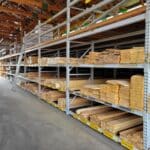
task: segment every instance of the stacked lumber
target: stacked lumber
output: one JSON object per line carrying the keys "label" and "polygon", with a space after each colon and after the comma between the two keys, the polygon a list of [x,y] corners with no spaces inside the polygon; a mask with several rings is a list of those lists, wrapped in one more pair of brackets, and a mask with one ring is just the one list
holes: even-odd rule
{"label": "stacked lumber", "polygon": [[120,51],[115,49],[107,49],[107,50],[100,52],[90,52],[89,55],[87,55],[85,59],[85,63],[90,64],[118,64],[120,61]]}
{"label": "stacked lumber", "polygon": [[[45,66],[47,66],[51,64],[66,64],[67,62],[67,61],[66,57],[41,57],[43,58],[39,58],[38,61],[39,64]],[[78,64],[78,60],[80,59],[76,58],[70,58],[69,61],[70,59],[70,64]]]}
{"label": "stacked lumber", "polygon": [[38,57],[36,56],[28,56],[30,57],[25,57],[24,62],[25,65],[33,65],[38,64]]}
{"label": "stacked lumber", "polygon": [[[81,90],[82,89],[84,85],[88,84],[90,81],[88,83],[88,80],[83,78],[74,78],[70,79],[70,82],[69,87],[71,91],[77,90]],[[66,89],[66,79],[64,78],[60,78],[62,79],[56,79],[49,81],[52,83],[50,83],[52,87],[52,88],[57,89],[63,91],[67,90]],[[94,80],[93,83],[98,83],[103,81],[103,78],[102,80],[100,79],[98,80]]]}
{"label": "stacked lumber", "polygon": [[122,117],[121,117],[118,119],[107,122],[106,125],[105,129],[114,134],[116,134],[120,132],[121,131],[134,127],[138,125],[142,124],[143,121],[141,117],[130,114],[126,115],[128,116]]}
{"label": "stacked lumber", "polygon": [[107,84],[106,99],[101,99],[104,101],[109,102],[107,103],[112,103],[117,105],[119,101],[119,85],[115,84],[117,85],[110,84]]}
{"label": "stacked lumber", "polygon": [[93,106],[91,107],[78,109],[76,112],[79,116],[85,119],[90,120],[90,116],[96,114],[97,114],[101,112],[105,112],[105,113],[110,110],[112,110],[112,108],[102,105],[98,106]]}
{"label": "stacked lumber", "polygon": [[64,98],[65,96],[65,94],[61,92],[53,90],[45,89],[41,92],[40,98],[48,102],[52,102],[56,101],[60,98]]}
{"label": "stacked lumber", "polygon": [[143,126],[141,125],[139,126],[137,126],[121,132],[119,134],[122,141],[134,146],[136,148],[139,150],[143,150]]}
{"label": "stacked lumber", "polygon": [[123,106],[125,107],[129,107],[133,109],[143,110],[144,104],[143,105],[144,93],[144,77],[140,75],[135,75],[131,77],[131,84],[129,80],[124,79],[112,80],[107,80],[105,83],[105,80],[100,80],[102,81],[97,84],[86,84],[80,88],[80,93],[83,95],[89,96],[98,99],[96,100],[100,100],[117,105]]}
{"label": "stacked lumber", "polygon": [[80,93],[84,95],[93,97],[99,99],[99,97],[100,93],[99,95],[100,90],[100,86],[102,86],[98,84],[96,85],[85,85],[80,91]]}
{"label": "stacked lumber", "polygon": [[84,63],[89,64],[120,64],[118,63],[122,64],[126,64],[124,63],[131,64],[137,64],[144,63],[144,47],[134,47],[130,49],[121,50],[115,49],[106,49],[105,51],[99,52],[90,52],[89,55],[85,56],[85,58]]}
{"label": "stacked lumber", "polygon": [[36,95],[38,95],[38,85],[35,83],[21,83],[20,86],[25,89]]}
{"label": "stacked lumber", "polygon": [[144,106],[144,76],[139,75],[135,75],[131,77],[131,81],[130,96],[130,107],[133,109],[143,110]]}
{"label": "stacked lumber", "polygon": [[125,63],[130,64],[137,64],[144,63],[144,47],[133,47],[135,48],[122,50],[120,52],[121,58],[120,63],[123,64]]}
{"label": "stacked lumber", "polygon": [[129,107],[130,105],[130,82],[128,81],[126,81],[126,84],[122,84],[120,85],[119,94],[119,105],[126,107]]}
{"label": "stacked lumber", "polygon": [[101,100],[106,102],[111,103],[118,105],[119,103],[119,99],[120,101],[119,96],[120,90],[120,86],[124,86],[128,83],[125,83],[129,81],[123,79],[121,80],[108,80],[107,79],[106,84],[103,85],[100,90],[100,98]]}
{"label": "stacked lumber", "polygon": [[[29,72],[25,74],[25,78],[26,77],[32,80],[38,80],[39,78],[39,73],[37,72]],[[52,74],[51,74],[47,72],[42,72],[41,75],[41,80],[50,79],[48,78],[52,78],[56,75]]]}
{"label": "stacked lumber", "polygon": [[100,90],[103,85],[103,83],[107,80],[103,79],[99,79],[99,81],[97,80],[93,81],[97,83],[98,84],[89,84],[85,85],[81,88],[80,93],[84,95],[93,97],[99,99],[100,97]]}
{"label": "stacked lumber", "polygon": [[106,123],[112,120],[118,119],[125,116],[127,113],[125,112],[113,109],[109,109],[106,113],[106,111],[102,112],[100,112],[96,114],[90,116],[90,121],[94,123],[100,127],[101,128],[106,129]]}
{"label": "stacked lumber", "polygon": [[[87,106],[91,104],[90,101],[86,100],[87,99],[76,97],[78,98],[72,99],[70,99],[70,108],[74,108],[78,107]],[[58,106],[63,109],[67,108],[66,107],[66,99],[64,98],[59,98],[58,101]]]}

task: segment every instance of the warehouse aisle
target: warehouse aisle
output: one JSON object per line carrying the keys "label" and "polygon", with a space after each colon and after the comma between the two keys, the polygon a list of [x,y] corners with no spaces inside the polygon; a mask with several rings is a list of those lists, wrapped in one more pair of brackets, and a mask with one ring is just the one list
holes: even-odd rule
{"label": "warehouse aisle", "polygon": [[11,87],[10,83],[2,78],[0,78],[0,138],[0,150],[122,150],[123,148],[119,145],[115,143],[85,126],[79,122],[64,114],[58,110],[41,101],[34,96],[18,88],[16,92],[11,91]]}

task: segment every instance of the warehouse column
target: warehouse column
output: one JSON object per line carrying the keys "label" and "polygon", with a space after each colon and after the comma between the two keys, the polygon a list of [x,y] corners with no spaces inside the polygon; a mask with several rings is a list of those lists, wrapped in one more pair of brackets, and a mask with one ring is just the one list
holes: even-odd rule
{"label": "warehouse column", "polygon": [[70,94],[69,89],[70,75],[70,64],[69,66],[70,62],[70,42],[69,38],[70,28],[70,0],[67,0],[67,37],[66,41],[67,39],[66,44],[67,44],[66,53],[67,62],[66,69],[66,114],[70,114]]}
{"label": "warehouse column", "polygon": [[150,48],[150,1],[148,0],[147,0],[147,4],[146,17],[146,30],[145,35],[146,33],[145,38],[145,62],[144,73],[145,81],[144,85],[145,83],[144,100],[144,148],[145,150],[149,150],[150,148],[150,62],[149,58]]}
{"label": "warehouse column", "polygon": [[[38,83],[38,95],[40,99],[41,91],[41,64],[39,64],[38,67],[38,80],[39,78]],[[41,23],[39,19],[38,24],[38,44],[42,43],[41,42]],[[41,49],[39,46],[38,51],[38,60],[42,59],[41,58]]]}

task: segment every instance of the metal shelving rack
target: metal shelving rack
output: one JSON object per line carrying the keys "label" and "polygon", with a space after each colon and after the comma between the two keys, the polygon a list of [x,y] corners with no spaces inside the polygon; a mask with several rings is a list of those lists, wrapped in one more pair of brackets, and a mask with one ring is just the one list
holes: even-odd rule
{"label": "metal shelving rack", "polygon": [[[123,19],[123,20],[116,22],[100,27],[78,34],[72,35],[71,30],[71,22],[80,18],[83,16],[92,12],[104,5],[113,1],[111,0],[100,1],[97,5],[93,5],[92,7],[87,9],[83,11],[83,9],[78,15],[71,17],[71,9],[80,9],[75,7],[76,4],[80,2],[80,0],[67,0],[67,7],[50,19],[43,23],[39,22],[37,27],[32,31],[24,36],[22,50],[18,53],[7,56],[1,57],[0,60],[4,60],[9,59],[13,57],[19,57],[17,65],[13,65],[16,67],[16,74],[7,73],[14,77],[14,83],[16,83],[18,78],[24,80],[34,82],[38,84],[38,91],[40,97],[41,89],[41,77],[42,69],[42,65],[33,66],[21,65],[21,61],[23,57],[32,52],[38,51],[38,58],[41,58],[43,48],[51,47],[63,44],[65,45],[60,48],[56,48],[49,51],[55,51],[57,54],[57,56],[60,56],[60,51],[65,50],[67,61],[66,65],[58,64],[49,64],[48,68],[49,67],[55,67],[58,79],[60,76],[60,67],[66,68],[66,114],[71,114],[70,107],[70,94],[73,94],[75,96],[80,96],[92,101],[99,102],[95,99],[91,97],[86,97],[76,92],[69,91],[69,86],[70,78],[73,74],[71,72],[72,68],[90,68],[90,76],[91,82],[94,78],[94,68],[127,68],[140,69],[144,69],[145,85],[144,111],[142,112],[134,110],[126,109],[119,106],[107,104],[108,103],[100,102],[102,104],[128,112],[134,114],[138,115],[143,117],[144,129],[144,149],[146,150],[150,149],[150,112],[148,111],[150,107],[148,104],[149,103],[150,87],[150,68],[149,64],[150,64],[149,60],[150,38],[150,1],[147,0],[147,5],[146,14],[142,13],[132,17]],[[94,50],[95,48],[99,48],[102,46],[95,46],[97,43],[110,41],[112,40],[116,40],[120,38],[133,37],[131,36],[141,35],[143,34],[146,33],[145,40],[145,64],[106,64],[100,65],[82,64],[74,65],[70,64],[70,54],[71,48],[77,48],[82,46],[86,46],[88,47],[83,54],[81,58],[85,55],[90,51]],[[122,27],[145,20],[146,20],[146,29],[144,30],[136,31],[119,35],[115,35],[111,37],[105,38],[99,40],[95,40],[90,42],[80,42],[80,39],[89,36],[95,35],[95,34],[104,32]],[[25,67],[24,68],[24,74],[26,71],[26,67],[38,67],[38,81],[30,80],[26,78],[19,75],[19,71],[21,66]],[[66,12],[66,21],[60,23],[56,26],[51,28],[47,31],[41,32],[41,27],[46,24],[51,22],[54,18],[55,19]],[[42,35],[55,31],[58,35],[57,39],[52,39],[44,44],[42,44],[41,39]],[[33,39],[31,35],[31,39],[27,39],[27,37],[37,31],[38,35],[37,42],[34,46],[27,48],[26,45],[27,42]],[[105,12],[99,20],[104,17],[113,10],[121,5],[127,1],[123,0],[115,6],[109,10]],[[60,32],[60,28],[65,26],[67,30],[65,35],[59,39]],[[93,24],[98,20],[91,15],[87,20],[92,24]],[[138,42],[143,42],[142,38],[134,41],[128,42],[123,42],[119,44],[130,44]],[[78,70],[75,75],[79,75]]]}

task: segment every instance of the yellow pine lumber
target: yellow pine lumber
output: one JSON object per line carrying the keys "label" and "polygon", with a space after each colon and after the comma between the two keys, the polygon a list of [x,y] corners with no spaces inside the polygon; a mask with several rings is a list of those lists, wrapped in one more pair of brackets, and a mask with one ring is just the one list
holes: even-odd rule
{"label": "yellow pine lumber", "polygon": [[143,122],[142,118],[134,115],[133,115],[126,117],[118,119],[119,120],[110,121],[107,125],[107,130],[108,130],[113,133],[118,133],[119,131],[127,129],[141,124]]}
{"label": "yellow pine lumber", "polygon": [[136,133],[135,132],[143,129],[143,126],[141,125],[134,127],[120,132],[119,134],[121,139],[123,139],[127,138],[127,135],[130,134]]}
{"label": "yellow pine lumber", "polygon": [[144,106],[144,76],[140,75],[135,75],[131,77],[131,81],[130,94],[130,107],[133,109],[143,110]]}
{"label": "yellow pine lumber", "polygon": [[84,112],[87,112],[97,110],[104,108],[107,108],[107,106],[101,105],[99,106],[92,106],[90,107],[77,109],[76,112],[78,115]]}
{"label": "yellow pine lumber", "polygon": [[102,129],[106,129],[107,123],[109,123],[111,121],[122,118],[123,117],[128,115],[128,113],[127,112],[124,112],[116,114],[115,115],[109,118],[102,120],[100,123]]}
{"label": "yellow pine lumber", "polygon": [[92,110],[91,112],[91,110],[87,112],[88,111],[85,112],[83,112],[79,115],[82,117],[88,119],[90,119],[90,116],[104,112],[107,112],[112,110],[114,108],[108,107],[104,107],[96,110]]}
{"label": "yellow pine lumber", "polygon": [[124,114],[126,113],[118,110],[108,110],[110,111],[95,114],[95,115],[90,116],[90,121],[95,123],[99,125],[100,126],[101,126],[101,122],[104,120],[110,119],[110,118],[119,116]]}

